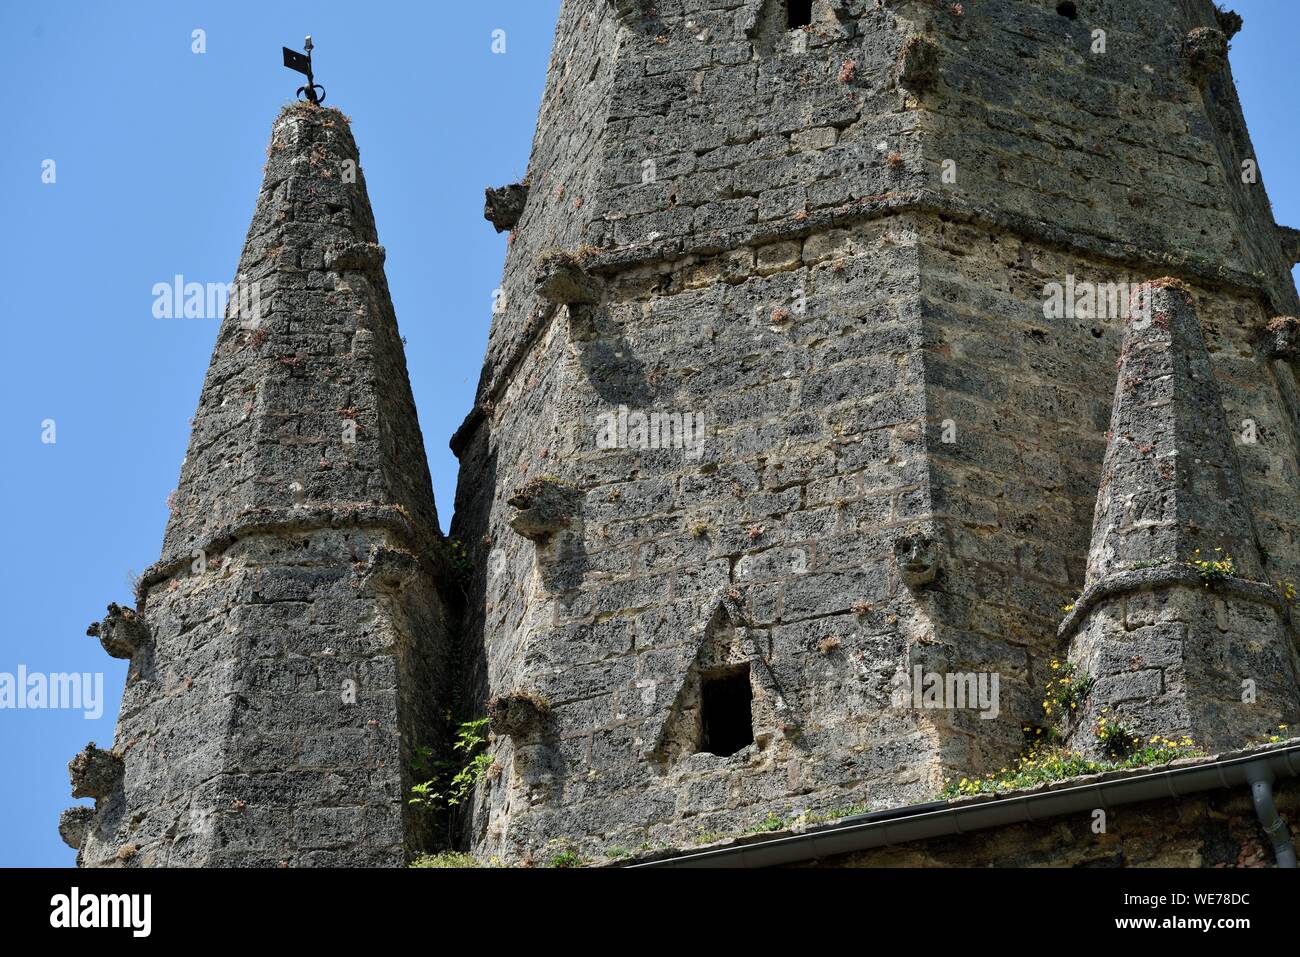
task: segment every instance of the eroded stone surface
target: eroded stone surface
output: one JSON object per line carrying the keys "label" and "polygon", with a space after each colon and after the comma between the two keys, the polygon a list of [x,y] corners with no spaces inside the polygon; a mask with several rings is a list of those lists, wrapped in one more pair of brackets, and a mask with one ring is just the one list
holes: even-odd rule
{"label": "eroded stone surface", "polygon": [[[525,750],[502,738],[491,747],[502,774],[480,785],[466,839],[478,854],[520,861],[554,847],[681,845],[792,811],[926,801],[947,778],[999,769],[1016,760],[1025,722],[1038,724],[1062,609],[1082,591],[1124,327],[1114,316],[1044,316],[1045,291],[1052,283],[1137,284],[1177,269],[1195,297],[1227,423],[1251,419],[1270,441],[1236,448],[1245,503],[1261,548],[1259,577],[1294,579],[1300,570],[1293,382],[1260,372],[1259,329],[1297,301],[1263,189],[1242,184],[1237,163],[1248,137],[1225,71],[1192,79],[1183,38],[1217,22],[1212,4],[1092,3],[1071,19],[1049,4],[991,0],[977,4],[815,2],[809,28],[787,31],[781,3],[637,5],[566,1],[528,174],[533,195],[514,232],[474,413],[455,440],[462,468],[454,526],[476,565],[466,629],[467,697],[483,701],[515,687],[534,687],[551,703],[555,737]],[[691,675],[760,660],[787,710],[738,755],[700,754]],[[1002,714],[890,708],[891,682],[917,667],[999,674]],[[538,474],[568,482],[580,492],[582,525],[545,551],[511,533],[513,490]],[[672,447],[597,447],[600,417],[620,410],[705,413],[709,436],[699,461]],[[580,322],[535,287],[537,265],[560,252],[603,284]],[[919,589],[908,588],[894,553],[895,540],[921,527],[942,547],[941,573]],[[923,94],[897,81],[905,44],[919,36],[935,44]],[[1151,693],[1149,674],[1115,682],[1115,696]],[[1094,27],[1108,31],[1104,71],[1092,49]],[[737,606],[727,625],[712,618],[723,601]],[[730,637],[738,628],[755,649],[751,660]]]}
{"label": "eroded stone surface", "polygon": [[120,754],[98,748],[92,741],[69,762],[68,768],[72,786],[72,797],[77,798],[106,798],[121,786],[124,770],[123,760]]}
{"label": "eroded stone surface", "polygon": [[257,310],[231,309],[220,327],[158,562],[141,580],[137,609],[100,626],[100,640],[114,640],[134,613],[149,619],[152,639],[132,656],[115,739],[126,766],[119,790],[83,782],[80,791],[101,797],[98,815],[81,848],[81,863],[102,866],[229,865],[401,865],[413,851],[437,843],[438,822],[416,816],[409,802],[415,748],[445,746],[450,683],[448,614],[442,591],[449,584],[426,461],[356,144],[341,112],[301,105],[286,109],[273,126],[265,177],[236,274]]}
{"label": "eroded stone surface", "polygon": [[114,658],[129,659],[149,640],[149,631],[146,621],[133,610],[110,602],[107,615],[102,621],[91,624],[87,630],[87,636],[98,638],[105,651]]}
{"label": "eroded stone surface", "polygon": [[[125,788],[105,798],[82,852],[87,863],[396,863],[443,832],[408,811],[411,748],[438,744],[453,679],[470,714],[495,718],[490,760],[460,834],[477,855],[518,863],[564,849],[692,845],[702,834],[735,833],[773,816],[924,802],[949,778],[998,770],[1016,760],[1025,723],[1039,724],[1061,613],[1093,575],[1148,553],[1122,517],[1140,506],[1163,556],[1192,541],[1236,549],[1248,573],[1269,581],[1300,578],[1299,389],[1287,362],[1261,362],[1260,332],[1273,317],[1300,314],[1289,272],[1293,235],[1276,227],[1264,188],[1240,178],[1250,144],[1217,38],[1232,30],[1205,0],[1097,0],[1071,16],[1050,2],[816,0],[810,25],[790,31],[778,0],[565,0],[529,167],[528,188],[489,192],[486,217],[513,235],[474,408],[453,442],[462,467],[453,532],[469,553],[464,620],[452,625],[434,548],[437,520],[364,183],[326,174],[357,152],[340,114],[298,108],[278,123],[240,274],[266,283],[265,323],[223,322],[162,553],[139,595],[155,637],[134,656],[116,741],[127,756]],[[1257,595],[1170,588],[1090,604],[1075,639],[1102,699],[1165,732],[1217,722],[1228,737],[1285,715],[1292,619]],[[1108,443],[1124,327],[1113,314],[1044,311],[1050,286],[1135,284],[1172,272],[1186,286],[1205,345],[1192,362],[1160,372],[1126,350],[1120,377],[1149,400],[1140,416],[1122,402]],[[897,677],[923,673],[994,673],[1002,680],[998,716],[897,704]],[[729,754],[710,753],[702,736],[711,681],[739,675],[728,691],[747,690],[751,738]],[[1046,861],[1061,843],[1043,830],[897,860]],[[1088,564],[1104,456],[1127,432],[1114,532]],[[1248,667],[1265,707],[1243,714],[1228,692]],[[607,429],[631,413],[660,416],[652,430]],[[1198,387],[1164,411],[1168,374]],[[1192,459],[1143,458],[1148,442]],[[1104,62],[1091,51],[1097,26],[1109,35]],[[1231,436],[1185,428],[1214,418]],[[1235,444],[1246,419],[1263,441]],[[189,574],[196,548],[210,571]]]}
{"label": "eroded stone surface", "polygon": [[60,816],[58,827],[61,839],[71,848],[76,850],[80,849],[93,822],[96,813],[93,807],[79,805],[64,810]]}

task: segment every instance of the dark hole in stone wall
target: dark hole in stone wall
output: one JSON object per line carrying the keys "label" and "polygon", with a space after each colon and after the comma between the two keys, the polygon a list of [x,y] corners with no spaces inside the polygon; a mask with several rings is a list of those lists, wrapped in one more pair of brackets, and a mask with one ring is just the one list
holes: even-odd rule
{"label": "dark hole in stone wall", "polygon": [[1073,20],[1078,16],[1076,4],[1067,0],[1057,4],[1056,11],[1059,14]]}
{"label": "dark hole in stone wall", "polygon": [[753,742],[752,711],[752,694],[748,663],[702,676],[701,699],[701,734],[700,751],[722,756],[734,754]]}
{"label": "dark hole in stone wall", "polygon": [[787,20],[789,28],[796,28],[810,25],[812,18],[812,0],[787,0]]}

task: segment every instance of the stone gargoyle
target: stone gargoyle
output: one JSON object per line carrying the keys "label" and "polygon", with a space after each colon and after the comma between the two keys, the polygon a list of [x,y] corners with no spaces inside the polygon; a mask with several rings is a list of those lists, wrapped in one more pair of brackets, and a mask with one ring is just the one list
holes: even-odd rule
{"label": "stone gargoyle", "polygon": [[93,623],[87,629],[87,636],[98,638],[104,650],[112,657],[122,659],[130,659],[139,648],[149,640],[150,633],[144,618],[132,609],[111,603],[107,607],[107,615],[102,621]]}
{"label": "stone gargoyle", "polygon": [[925,533],[918,532],[907,534],[895,540],[894,553],[902,581],[910,589],[917,589],[934,582],[940,566],[940,547],[937,541]]}
{"label": "stone gargoyle", "polygon": [[545,543],[556,533],[571,526],[582,493],[560,480],[548,477],[538,477],[524,484],[507,500],[507,504],[516,509],[516,513],[509,521],[511,528],[522,536],[536,543]]}

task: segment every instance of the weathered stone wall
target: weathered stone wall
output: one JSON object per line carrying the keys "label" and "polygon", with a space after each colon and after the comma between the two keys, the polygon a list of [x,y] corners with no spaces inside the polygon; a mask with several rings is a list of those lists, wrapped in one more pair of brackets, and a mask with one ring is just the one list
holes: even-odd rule
{"label": "weathered stone wall", "polygon": [[302,106],[285,110],[273,129],[265,178],[238,270],[237,283],[256,292],[256,310],[228,309],[200,400],[159,563],[144,574],[137,599],[150,638],[133,652],[113,749],[125,763],[122,780],[106,795],[81,847],[80,862],[93,865],[400,865],[410,849],[426,843],[428,823],[411,816],[407,803],[415,747],[441,745],[440,712],[450,699],[450,644],[442,588],[446,581],[429,476],[357,149],[342,113]]}
{"label": "weathered stone wall", "polygon": [[[890,631],[889,534],[871,572],[861,568],[862,537],[847,535],[875,515],[924,511],[900,489],[916,490],[921,411],[915,365],[917,316],[898,301],[914,293],[914,255],[900,240],[872,227],[860,240],[846,231],[803,242],[810,227],[772,204],[818,175],[834,178],[849,159],[822,162],[821,150],[838,138],[830,120],[811,135],[795,101],[771,116],[776,93],[810,77],[828,107],[843,97],[836,64],[822,51],[815,77],[802,57],[773,56],[765,113],[745,103],[757,80],[746,27],[775,39],[774,13],[732,9],[696,17],[687,36],[685,12],[663,10],[664,22],[628,19],[604,110],[590,122],[607,125],[597,184],[577,198],[592,221],[584,238],[609,245],[613,229],[632,230],[640,244],[665,242],[659,267],[622,272],[597,314],[597,335],[571,338],[572,309],[558,308],[464,450],[456,533],[478,547],[491,693],[534,687],[554,708],[553,742],[521,763],[505,739],[496,747],[503,774],[475,831],[489,850],[518,854],[556,837],[618,832],[621,840],[643,839],[654,828],[676,837],[681,808],[720,812],[736,800],[738,758],[709,771],[695,788],[665,778],[638,755],[653,751],[705,636],[700,628],[737,584],[753,584],[759,596],[757,645],[774,642],[778,623],[838,616],[816,638],[791,628],[772,678],[810,733],[842,720],[836,703],[843,670],[824,667],[826,690],[815,705],[803,671],[820,656],[816,646],[853,630],[852,604],[880,617],[864,644],[889,644],[890,655],[870,654],[872,699],[883,701],[903,645]],[[692,462],[679,450],[597,452],[596,415],[620,407],[704,413],[711,433],[702,461]],[[890,400],[876,411],[843,409],[844,423],[823,424],[810,414],[789,437],[786,426],[817,347],[826,365],[864,359]],[[529,477],[550,473],[579,484],[585,493],[581,518],[562,540],[537,549],[510,531],[507,497]],[[760,217],[782,222],[788,241],[716,256],[671,259],[681,233],[696,232],[721,249],[738,241],[717,231],[735,226],[752,234]],[[495,327],[525,324],[544,309],[526,287],[512,291],[537,265],[519,241],[532,227],[525,212],[507,266],[507,310]],[[730,89],[743,110],[697,110],[679,93],[694,71],[668,69],[710,58],[720,48],[717,96]],[[853,761],[832,777],[795,762],[788,738],[780,737],[781,757],[758,755],[773,796],[788,790],[781,777],[823,778],[831,801],[837,780],[863,778]],[[855,436],[867,431],[894,462],[871,462],[847,440],[848,463],[838,476],[827,427]],[[811,408],[841,403],[850,369],[847,365],[812,384]],[[877,768],[897,768],[896,728],[864,730]],[[797,590],[782,613],[781,581],[793,561],[826,574]],[[536,834],[500,834],[525,801],[543,806]],[[922,797],[933,786],[919,766],[903,772],[898,799]],[[792,300],[816,267],[824,287],[806,307]],[[826,555],[819,560],[807,546],[837,527],[847,533]],[[636,809],[609,804],[610,789],[638,797]],[[489,523],[474,519],[490,493],[496,508]],[[682,207],[656,219],[655,204],[680,201]],[[580,3],[561,14],[562,39]],[[605,29],[612,29],[612,10],[597,5]],[[834,502],[871,497],[851,510]],[[548,168],[544,147],[531,169]],[[805,504],[804,487],[821,480]],[[855,642],[840,657],[861,653]]]}
{"label": "weathered stone wall", "polygon": [[[1042,312],[1042,289],[1072,273],[1079,283],[1138,283],[1144,276],[1133,266],[1084,256],[1000,231],[967,224],[934,224],[921,255],[926,307],[926,379],[931,436],[929,469],[939,525],[954,561],[945,582],[940,625],[958,630],[955,642],[1001,670],[1003,694],[1041,690],[1052,675],[1047,664],[1067,651],[1055,634],[1064,609],[1081,593],[1105,448],[1122,322],[1106,318],[1047,319]],[[1231,434],[1267,567],[1251,573],[1269,582],[1295,579],[1300,570],[1300,529],[1292,503],[1300,496],[1295,432],[1277,379],[1255,350],[1259,330],[1267,320],[1265,308],[1237,290],[1198,287],[1195,298]],[[1019,749],[1008,728],[1002,742],[1004,764]],[[1254,423],[1257,443],[1241,443],[1245,419]],[[981,722],[980,746],[994,745],[987,722]],[[1036,707],[1015,719],[1038,724]],[[956,441],[942,441],[947,422]]]}
{"label": "weathered stone wall", "polygon": [[[934,96],[925,98],[924,159],[936,168],[946,157],[956,161],[956,182],[939,185],[937,175],[927,187],[944,201],[968,207],[988,222],[1028,221],[1080,248],[1116,246],[1148,262],[1161,260],[1207,268],[1215,274],[1266,279],[1282,300],[1295,300],[1287,269],[1280,266],[1278,238],[1263,183],[1242,183],[1242,162],[1254,157],[1228,69],[1195,70],[1184,48],[1189,32],[1219,25],[1209,0],[1100,0],[1078,4],[1075,20],[1057,13],[1055,0],[1007,0],[966,5],[960,17],[946,4],[900,3],[915,14],[917,27],[938,44],[941,82]],[[1099,39],[1104,40],[1105,53],[1092,52]]]}
{"label": "weathered stone wall", "polygon": [[[1097,3],[1088,24],[1055,13],[1055,4],[1010,0],[964,5],[818,0],[811,30],[786,31],[782,2],[565,3],[530,176],[557,169],[556,123],[583,145],[572,178],[532,193],[506,262],[506,309],[497,316],[477,407],[454,443],[463,461],[454,532],[473,548],[477,569],[466,641],[483,656],[473,664],[470,699],[528,691],[550,706],[546,723],[493,741],[496,769],[479,792],[470,838],[476,851],[513,860],[570,842],[586,850],[688,841],[710,831],[732,832],[772,811],[892,805],[931,797],[944,777],[1005,767],[1020,749],[1022,724],[1036,723],[1062,610],[1081,590],[1118,355],[1120,326],[1112,319],[1045,319],[1044,288],[1054,281],[1135,282],[1172,272],[1192,283],[1229,423],[1252,418],[1260,441],[1239,451],[1269,578],[1296,576],[1299,492],[1293,370],[1264,360],[1256,345],[1264,322],[1296,301],[1262,188],[1238,182],[1248,144],[1227,71],[1197,76],[1181,52],[1185,35],[1213,12],[1202,2]],[[752,680],[755,743],[733,757],[684,753],[704,671],[744,662]],[[889,708],[894,676],[917,665],[931,672],[993,672],[1001,676],[1001,714]],[[675,449],[597,448],[600,415],[628,411],[704,414],[709,433],[698,461]],[[540,476],[567,490],[572,513],[534,541],[514,532],[512,495]],[[601,67],[584,74],[601,108],[559,121],[556,106],[574,100],[574,36],[600,37]],[[533,289],[544,258],[565,251],[587,279]],[[1105,61],[1088,52],[1092,25],[1109,30]],[[919,575],[901,567],[906,548],[926,556]]]}
{"label": "weathered stone wall", "polygon": [[[825,242],[787,243],[784,260],[759,267],[752,249],[622,276],[599,320],[600,341],[616,340],[637,365],[621,377],[582,356],[586,343],[570,343],[560,320],[554,338],[572,351],[550,373],[564,388],[567,426],[545,437],[546,457],[528,473],[554,472],[586,492],[569,528],[537,547],[503,526],[488,563],[486,606],[490,624],[502,623],[502,642],[487,649],[499,669],[493,692],[532,689],[550,704],[554,725],[545,744],[529,743],[527,768],[504,738],[496,754],[504,774],[492,791],[492,815],[506,818],[524,801],[539,804],[535,830],[491,851],[521,852],[550,838],[609,833],[612,843],[677,838],[734,820],[733,806],[753,788],[775,799],[796,787],[827,807],[870,775],[897,801],[923,799],[936,783],[924,764],[900,759],[925,753],[926,724],[885,710],[894,673],[904,663],[917,609],[890,566],[894,531],[925,512],[920,406],[918,318],[914,306],[915,250],[878,229]],[[782,700],[784,732],[771,721],[769,746],[730,759],[696,755],[674,765],[651,759],[662,743],[697,654],[707,658],[713,641],[728,626],[741,628],[771,677],[764,694]],[[703,412],[709,432],[699,460],[683,449],[596,449],[597,416],[621,405]],[[807,289],[807,312],[795,318],[772,319],[800,283]],[[706,361],[712,350],[744,359],[734,365]],[[853,385],[865,376],[873,385],[858,395]],[[732,282],[714,282],[724,268]],[[594,383],[587,369],[604,369]]]}
{"label": "weathered stone wall", "polygon": [[563,4],[527,172],[523,179],[528,191],[521,219],[510,235],[510,246],[499,301],[500,314],[493,323],[476,399],[477,407],[495,401],[530,339],[540,332],[531,288],[531,277],[535,262],[549,252],[580,247],[595,209],[589,204],[605,153],[605,121],[618,51],[617,21],[608,14],[609,0],[576,0]]}

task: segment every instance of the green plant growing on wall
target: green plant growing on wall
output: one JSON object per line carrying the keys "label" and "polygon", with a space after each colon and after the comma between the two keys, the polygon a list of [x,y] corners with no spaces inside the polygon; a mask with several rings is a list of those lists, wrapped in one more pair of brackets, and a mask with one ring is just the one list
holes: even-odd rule
{"label": "green plant growing on wall", "polygon": [[1109,708],[1103,708],[1093,728],[1094,736],[1105,753],[1113,758],[1125,758],[1140,747],[1140,739],[1129,727],[1118,720],[1108,716]]}
{"label": "green plant growing on wall", "polygon": [[1156,558],[1136,561],[1132,562],[1129,566],[1131,570],[1138,570],[1162,566],[1168,564],[1168,560],[1163,558]]}
{"label": "green plant growing on wall", "polygon": [[1034,748],[1053,747],[1059,744],[1061,737],[1060,733],[1054,726],[1030,725],[1023,725],[1022,730],[1025,740],[1025,746],[1024,750]]}
{"label": "green plant growing on wall", "polygon": [[1121,760],[1093,761],[1079,754],[1056,749],[1044,751],[1031,747],[1019,758],[1015,766],[979,777],[962,778],[956,781],[949,779],[938,797],[949,799],[965,796],[1006,792],[1085,775],[1164,764],[1177,759],[1203,756],[1204,752],[1197,749],[1188,736],[1177,740],[1156,736],[1140,748],[1134,742],[1134,750]]}
{"label": "green plant growing on wall", "polygon": [[762,820],[745,829],[744,833],[763,833],[779,831],[786,829],[790,826],[790,822],[774,813],[770,811],[767,816]]}
{"label": "green plant growing on wall", "polygon": [[1016,764],[984,775],[947,780],[938,797],[945,799],[1018,790],[1083,775],[1163,764],[1179,758],[1203,756],[1189,736],[1176,739],[1155,735],[1145,744],[1130,728],[1110,715],[1108,708],[1103,708],[1091,730],[1108,759],[1096,762],[1061,747],[1062,731],[1091,690],[1094,678],[1079,672],[1075,664],[1054,660],[1049,663],[1055,677],[1048,681],[1043,703],[1044,712],[1055,721],[1056,726],[1021,726],[1027,742]]}
{"label": "green plant growing on wall", "polygon": [[442,551],[448,563],[462,585],[470,579],[473,569],[473,559],[465,543],[456,538],[447,538],[442,541]]}
{"label": "green plant growing on wall", "polygon": [[1054,659],[1049,664],[1054,676],[1047,683],[1042,704],[1045,714],[1050,718],[1055,718],[1059,721],[1067,722],[1072,714],[1076,711],[1091,689],[1094,680],[1091,676],[1079,673],[1075,664],[1067,661],[1063,663]]}
{"label": "green plant growing on wall", "polygon": [[1216,558],[1212,559],[1202,559],[1200,548],[1194,551],[1192,560],[1187,563],[1207,585],[1213,582],[1236,576],[1236,572],[1234,560],[1231,555],[1224,554],[1222,548],[1215,548]]}
{"label": "green plant growing on wall", "polygon": [[429,779],[412,787],[409,803],[431,810],[449,810],[464,803],[492,766],[493,760],[486,748],[488,718],[459,723],[453,749],[453,760],[433,760],[431,750],[427,748],[417,749],[416,772],[431,772]]}
{"label": "green plant growing on wall", "polygon": [[566,850],[554,854],[548,861],[547,866],[553,868],[575,868],[584,866],[586,862],[583,857],[573,850]]}
{"label": "green plant growing on wall", "polygon": [[1279,744],[1290,740],[1289,725],[1285,724],[1280,724],[1275,731],[1262,736],[1252,735],[1247,739],[1247,745],[1251,747],[1259,747],[1272,744]]}
{"label": "green plant growing on wall", "polygon": [[476,868],[481,866],[474,857],[466,853],[448,851],[435,854],[424,854],[417,857],[410,863],[409,868],[426,869],[455,869]]}

